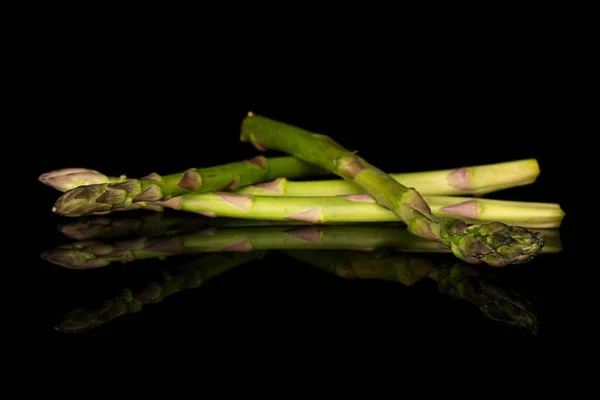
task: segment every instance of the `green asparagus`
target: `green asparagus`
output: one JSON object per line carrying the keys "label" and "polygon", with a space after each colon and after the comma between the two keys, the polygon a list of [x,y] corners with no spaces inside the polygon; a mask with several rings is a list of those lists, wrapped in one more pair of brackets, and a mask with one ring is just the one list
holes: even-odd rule
{"label": "green asparagus", "polygon": [[[430,240],[442,242],[451,248],[456,257],[468,263],[485,263],[491,266],[504,266],[528,261],[540,253],[544,245],[543,235],[529,231],[525,227],[513,226],[498,222],[470,225],[458,218],[442,217],[435,216],[427,203],[415,189],[407,187],[390,176],[355,153],[348,150],[327,136],[315,133],[261,116],[249,113],[241,125],[240,141],[249,142],[259,151],[275,150],[284,152],[355,183],[376,201],[380,205],[392,211],[398,219],[406,223],[408,230],[413,234]],[[322,218],[320,208],[302,210],[299,215],[303,217],[318,220]],[[240,198],[234,203],[247,209],[251,201]]]}
{"label": "green asparagus", "polygon": [[[274,197],[222,192],[196,194],[191,193],[154,204],[177,210],[196,213],[211,217],[221,217],[281,221],[300,221],[313,224],[356,223],[377,222],[401,222],[395,213],[379,204],[370,196],[366,194],[349,195],[336,197]],[[430,212],[435,216],[439,216],[440,224],[452,217],[459,217],[471,224],[480,224],[498,222],[509,225],[518,224],[522,227],[533,228],[555,228],[561,225],[564,213],[559,204],[547,203],[522,202],[450,196],[425,196]],[[473,236],[473,228],[470,228],[470,235],[449,238],[440,242],[456,247],[455,242],[464,245]],[[502,234],[512,230],[514,235],[519,233],[519,228],[509,228],[497,225],[504,231],[489,240],[501,239]],[[476,231],[490,230],[493,226],[483,226],[475,225]],[[523,247],[527,244],[528,233],[523,231],[521,240],[525,240]],[[499,251],[511,251],[503,248]]]}
{"label": "green asparagus", "polygon": [[[328,174],[327,171],[293,157],[280,157],[266,158],[262,156],[257,156],[251,159],[222,165],[196,169],[189,169],[183,172],[163,176],[153,173],[140,179],[133,179],[125,178],[119,182],[95,184],[75,187],[62,194],[53,206],[52,211],[63,216],[82,216],[101,212],[137,208],[142,204],[164,200],[191,192],[203,193],[219,190],[231,191],[243,186],[273,180],[279,177],[293,178]],[[45,182],[50,182],[51,178],[45,178]]]}

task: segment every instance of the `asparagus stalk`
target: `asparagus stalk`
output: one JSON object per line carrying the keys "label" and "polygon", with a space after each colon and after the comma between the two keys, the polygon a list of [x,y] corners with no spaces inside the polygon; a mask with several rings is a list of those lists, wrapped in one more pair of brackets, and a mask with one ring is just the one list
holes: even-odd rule
{"label": "asparagus stalk", "polygon": [[[409,231],[415,235],[447,244],[459,259],[469,263],[486,263],[491,266],[504,266],[528,261],[541,252],[544,244],[543,235],[528,231],[525,227],[511,226],[498,222],[468,226],[466,222],[457,218],[439,217],[433,214],[428,204],[414,188],[407,187],[361,157],[345,148],[328,137],[250,113],[242,122],[240,137],[241,142],[250,142],[258,151],[278,150],[322,168],[358,185],[380,205],[392,211],[401,221],[405,222]],[[319,207],[302,211],[305,216],[307,212],[317,221],[321,215]]]}
{"label": "asparagus stalk", "polygon": [[534,311],[531,302],[518,293],[504,288],[494,283],[492,278],[468,264],[459,263],[448,265],[427,258],[406,254],[398,254],[390,255],[377,253],[360,253],[345,251],[285,250],[284,253],[300,261],[346,279],[371,279],[398,282],[406,286],[410,286],[424,279],[429,278],[437,282],[438,290],[454,298],[463,299],[476,305],[484,316],[494,321],[525,329],[534,335],[538,334],[539,324],[538,317]]}
{"label": "asparagus stalk", "polygon": [[[421,195],[440,196],[473,195],[478,196],[504,189],[527,185],[535,182],[540,172],[539,165],[536,159],[526,159],[508,162],[423,172],[389,174],[393,179],[408,187],[414,187]],[[352,181],[338,179],[311,181],[291,181],[280,177],[273,181],[248,186],[235,190],[234,193],[273,196],[284,196],[305,197],[309,196],[322,197],[366,193],[361,187]]]}
{"label": "asparagus stalk", "polygon": [[[452,195],[469,195],[478,196],[504,189],[526,185],[534,183],[539,175],[540,171],[539,165],[536,159],[525,159],[498,163],[472,166],[441,170],[390,174],[393,179],[400,182],[409,187],[413,187],[423,195],[447,196]],[[339,179],[312,181],[289,181],[285,178],[279,177],[273,181],[246,186],[236,190],[235,193],[273,196],[277,195],[286,196],[312,196],[321,197],[364,193],[361,187],[350,181]],[[126,176],[114,177],[109,177],[94,170],[79,168],[69,168],[50,172],[43,174],[39,177],[40,181],[62,192],[81,186],[103,183],[116,183],[126,181]]]}
{"label": "asparagus stalk", "polygon": [[135,291],[125,287],[114,297],[104,301],[98,306],[86,309],[80,308],[72,311],[63,316],[55,328],[58,331],[66,333],[81,333],[86,332],[124,315],[141,311],[145,305],[158,303],[167,297],[182,291],[196,288],[207,281],[245,263],[264,256],[264,252],[253,252],[249,253],[216,253],[202,256],[198,259],[172,270],[167,269],[163,270],[163,280],[158,282],[154,281],[149,282],[140,290]]}
{"label": "asparagus stalk", "polygon": [[[275,197],[223,192],[197,194],[193,193],[172,198],[155,204],[178,210],[197,213],[207,216],[246,219],[281,221],[300,221],[313,224],[323,224],[381,222],[400,222],[396,213],[378,203],[370,196],[366,194],[349,195],[336,197]],[[500,229],[498,234],[490,236],[488,240],[500,240],[504,234],[511,234],[522,241],[523,251],[527,251],[527,245],[535,246],[538,237],[518,228],[510,228],[501,224],[511,225],[518,224],[522,227],[533,228],[555,228],[561,225],[564,213],[559,204],[547,203],[521,202],[450,196],[424,196],[429,212],[433,214],[429,218],[440,226],[442,238],[441,242],[454,247],[460,246],[473,247],[472,238],[481,231]],[[476,224],[470,231],[459,236],[448,237],[446,226],[454,220],[449,217],[460,217],[472,224]],[[485,227],[478,225],[493,222],[501,223]],[[433,238],[429,235],[418,235],[429,239]],[[407,216],[404,221],[410,224],[411,220]],[[513,250],[501,248],[503,252]],[[411,229],[416,225],[412,221]],[[498,266],[503,264],[497,260]],[[476,240],[485,240],[481,237]]]}
{"label": "asparagus stalk", "polygon": [[[403,227],[391,225],[362,225],[312,226],[275,226],[224,228],[210,227],[197,232],[109,241],[77,241],[42,253],[41,257],[47,261],[66,268],[81,270],[105,267],[115,262],[127,263],[137,260],[163,258],[187,254],[197,254],[211,252],[243,252],[290,249],[349,250],[368,252],[383,248],[389,248],[404,252],[450,253],[451,251],[446,245],[421,238],[411,234]],[[548,234],[548,243],[544,248],[543,253],[561,252],[562,248],[558,231],[538,230]]]}
{"label": "asparagus stalk", "polygon": [[[51,209],[56,213],[63,216],[82,216],[102,212],[135,208],[150,202],[162,200],[192,192],[200,193],[221,190],[231,191],[246,185],[273,180],[278,177],[292,178],[326,174],[327,172],[315,166],[293,157],[280,157],[266,158],[262,156],[258,156],[251,159],[222,165],[196,169],[189,169],[183,172],[163,176],[153,173],[140,179],[127,179],[114,183],[102,183],[75,187],[62,194]],[[46,183],[52,180],[45,178]]]}

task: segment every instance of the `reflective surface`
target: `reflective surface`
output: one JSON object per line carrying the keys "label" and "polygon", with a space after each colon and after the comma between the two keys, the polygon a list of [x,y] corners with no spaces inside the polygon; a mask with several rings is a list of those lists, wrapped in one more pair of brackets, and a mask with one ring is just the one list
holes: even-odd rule
{"label": "reflective surface", "polygon": [[339,333],[347,329],[384,329],[391,335],[395,330],[428,333],[438,329],[447,334],[477,333],[486,335],[540,337],[552,332],[552,310],[547,309],[553,298],[547,285],[564,250],[559,230],[539,230],[547,237],[543,254],[529,263],[502,268],[466,264],[455,258],[444,246],[410,235],[401,224],[327,225],[284,224],[268,222],[208,218],[188,213],[132,211],[84,218],[56,219],[53,245],[46,244],[40,255],[40,284],[36,329],[55,335],[119,335],[188,332],[211,336],[235,330],[239,332],[257,332],[324,329]]}

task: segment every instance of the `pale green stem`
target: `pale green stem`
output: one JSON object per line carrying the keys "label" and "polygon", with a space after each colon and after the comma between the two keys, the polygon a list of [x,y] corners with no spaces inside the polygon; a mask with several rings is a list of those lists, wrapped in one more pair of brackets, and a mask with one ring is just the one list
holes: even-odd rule
{"label": "pale green stem", "polygon": [[[192,193],[174,198],[158,204],[175,209],[203,214],[214,217],[220,217],[282,221],[300,221],[319,224],[338,223],[399,222],[397,216],[389,210],[376,203],[368,195],[349,196],[353,199],[342,197],[275,197],[217,192],[200,194]],[[451,215],[465,219],[472,224],[492,222],[502,222],[509,225],[517,225],[529,228],[556,228],[560,226],[565,215],[559,204],[549,203],[517,202],[513,201],[463,197],[443,196],[426,196],[425,200],[430,206],[434,215],[441,216]]]}

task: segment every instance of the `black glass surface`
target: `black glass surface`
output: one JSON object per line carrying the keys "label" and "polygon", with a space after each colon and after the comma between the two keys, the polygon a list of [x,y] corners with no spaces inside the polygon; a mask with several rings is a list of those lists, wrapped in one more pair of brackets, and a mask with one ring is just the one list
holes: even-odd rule
{"label": "black glass surface", "polygon": [[[40,81],[41,106],[36,127],[47,130],[35,144],[45,156],[29,156],[26,178],[32,189],[27,199],[29,211],[18,216],[27,227],[26,253],[35,259],[23,271],[27,280],[27,324],[21,326],[27,335],[70,340],[82,337],[142,337],[191,335],[207,342],[225,337],[302,337],[328,341],[351,334],[368,340],[442,335],[446,337],[475,336],[482,338],[522,337],[535,340],[560,336],[565,329],[564,293],[565,268],[574,268],[573,212],[566,192],[557,189],[565,180],[560,147],[552,137],[563,135],[548,89],[533,80],[530,86],[508,79],[489,80],[485,74],[464,78],[465,84],[440,78],[404,93],[397,84],[367,83],[359,88],[340,78],[334,83],[306,87],[300,82],[264,87],[220,78],[203,92],[203,80],[161,79],[148,86],[149,75],[130,72],[127,79],[115,73],[92,80],[83,73],[63,77],[67,83],[56,100],[52,94],[62,86],[49,80]],[[86,167],[114,176],[142,177],[154,171],[163,174],[243,160],[261,153],[239,139],[240,122],[249,110],[331,137],[387,172],[417,172],[532,158],[538,159],[542,172],[534,184],[487,194],[486,198],[508,200],[559,203],[566,214],[562,227],[551,234],[560,251],[544,253],[527,263],[499,268],[467,265],[448,253],[399,252],[387,247],[368,252],[339,249],[286,249],[281,238],[290,233],[271,227],[278,248],[249,253],[199,251],[122,261],[84,270],[58,265],[55,248],[68,249],[82,239],[119,247],[119,241],[143,237],[160,242],[209,231],[211,218],[170,210],[159,217],[150,211],[120,212],[102,216],[79,218],[58,217],[50,209],[60,193],[36,180],[41,173],[61,168]],[[315,266],[329,257],[346,260],[355,257],[373,257],[374,263],[395,258],[396,275],[385,269],[366,277],[341,262],[338,269]],[[358,228],[351,236],[352,247],[360,247],[362,234]],[[270,228],[261,226],[243,231],[250,238]],[[163,298],[159,293],[168,287],[174,292]],[[301,255],[317,257],[312,265]],[[240,228],[216,227],[217,232]],[[405,229],[400,225],[381,229]],[[337,227],[324,226],[311,229],[333,229]],[[83,252],[90,243],[78,245]],[[224,262],[232,268],[221,271]]]}

